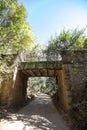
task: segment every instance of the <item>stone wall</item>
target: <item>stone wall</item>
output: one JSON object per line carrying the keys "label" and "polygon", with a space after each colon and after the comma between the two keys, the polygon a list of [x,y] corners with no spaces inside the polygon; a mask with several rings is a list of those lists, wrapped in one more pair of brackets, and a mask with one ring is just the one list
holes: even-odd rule
{"label": "stone wall", "polygon": [[24,104],[24,103],[26,100],[27,99],[26,94],[27,81],[28,77],[27,76],[23,74],[18,71],[16,75],[16,77],[14,81],[12,77],[12,79],[4,80],[3,81],[0,88],[0,104],[3,105],[11,106],[12,105],[20,105]]}
{"label": "stone wall", "polygon": [[18,62],[22,60],[21,59],[20,56],[18,56],[14,54],[15,55],[2,55],[5,57],[11,57],[14,59],[11,59],[10,63],[11,61],[9,68],[11,69],[11,73],[5,74],[3,74],[2,78],[2,82],[0,84],[0,104],[3,105],[8,105],[8,107],[11,103],[14,95],[13,92],[16,91],[12,88],[14,88],[14,83],[15,85],[17,75],[18,67]]}
{"label": "stone wall", "polygon": [[65,82],[67,86],[67,89],[70,93],[69,97],[70,96],[72,100],[71,103],[71,107],[72,105],[73,104],[80,101],[81,100],[84,93],[85,89],[87,85],[87,52],[86,50],[82,51],[82,50],[80,51],[71,51],[63,52],[62,58],[63,60],[63,68],[65,72]]}
{"label": "stone wall", "polygon": [[18,70],[16,77],[12,90],[12,93],[10,97],[9,104],[10,105],[23,105],[25,102],[27,98],[26,95],[27,97],[26,93],[27,83],[28,77],[20,72]]}
{"label": "stone wall", "polygon": [[66,111],[68,111],[70,108],[71,99],[70,94],[71,94],[69,90],[68,89],[66,79],[65,80],[66,75],[64,70],[62,69],[63,70],[59,70],[58,75],[57,79],[58,77],[58,84],[59,90],[58,88],[59,93],[58,91],[59,96],[58,94],[59,99],[59,103],[62,108]]}
{"label": "stone wall", "polygon": [[0,104],[4,105],[8,105],[9,99],[11,95],[11,91],[13,82],[12,79],[6,79],[8,80],[4,80],[1,85],[0,92]]}
{"label": "stone wall", "polygon": [[66,64],[72,64],[75,63],[73,64],[80,63],[84,63],[82,62],[86,63],[87,61],[87,50],[82,50],[70,51],[66,50],[68,51],[63,51],[61,52],[62,58],[62,62]]}

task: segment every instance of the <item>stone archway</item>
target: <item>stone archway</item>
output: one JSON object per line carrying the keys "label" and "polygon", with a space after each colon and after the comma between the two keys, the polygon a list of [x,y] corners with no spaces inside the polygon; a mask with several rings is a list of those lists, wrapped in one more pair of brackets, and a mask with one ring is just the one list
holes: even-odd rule
{"label": "stone archway", "polygon": [[20,105],[24,104],[27,98],[26,92],[27,86],[28,77],[33,77],[40,76],[38,77],[44,76],[45,78],[45,76],[49,77],[52,76],[56,77],[57,82],[56,82],[59,87],[59,101],[61,105],[64,110],[68,110],[70,109],[70,105],[69,105],[71,100],[70,99],[69,95],[68,97],[69,93],[65,82],[64,72],[62,68],[62,67],[58,69],[57,67],[57,69],[53,68],[50,69],[50,67],[48,68],[44,68],[34,69],[36,68],[30,69],[31,68],[27,69],[29,68],[25,69],[27,68],[23,69],[19,69],[16,76],[14,87],[12,89],[11,95],[9,101],[9,105]]}

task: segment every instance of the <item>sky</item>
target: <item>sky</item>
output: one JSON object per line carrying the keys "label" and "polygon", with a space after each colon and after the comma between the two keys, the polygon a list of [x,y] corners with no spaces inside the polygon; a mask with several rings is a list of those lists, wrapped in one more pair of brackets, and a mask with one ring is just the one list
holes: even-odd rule
{"label": "sky", "polygon": [[78,27],[79,28],[83,28],[87,27],[87,0],[17,0],[20,2],[18,3],[23,3],[25,5],[27,12],[27,20],[30,24],[32,27],[34,33],[36,37],[38,43],[45,44],[47,44],[51,37],[52,35],[54,38],[55,34],[59,35],[60,32],[64,29],[74,29]]}

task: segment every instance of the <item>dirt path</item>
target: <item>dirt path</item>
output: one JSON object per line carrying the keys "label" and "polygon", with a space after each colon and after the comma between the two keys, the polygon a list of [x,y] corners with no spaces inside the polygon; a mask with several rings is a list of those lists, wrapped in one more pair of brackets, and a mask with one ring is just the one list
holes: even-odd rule
{"label": "dirt path", "polygon": [[1,121],[0,126],[0,130],[70,130],[63,119],[62,118],[54,106],[52,102],[50,97],[48,95],[44,94],[38,94],[38,95],[35,100],[34,100],[29,104],[20,110],[17,114],[18,115],[13,115],[13,119],[15,120],[12,121]]}

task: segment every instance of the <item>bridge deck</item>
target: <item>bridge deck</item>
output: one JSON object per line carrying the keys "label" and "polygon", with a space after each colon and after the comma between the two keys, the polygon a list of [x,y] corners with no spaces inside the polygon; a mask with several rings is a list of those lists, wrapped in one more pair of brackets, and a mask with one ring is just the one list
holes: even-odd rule
{"label": "bridge deck", "polygon": [[62,62],[60,61],[40,61],[38,62],[20,62],[19,65],[19,71],[20,71],[28,76],[56,76],[58,72],[58,70],[61,70],[62,68]]}

